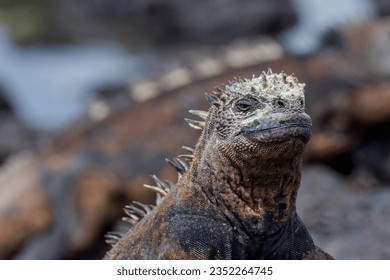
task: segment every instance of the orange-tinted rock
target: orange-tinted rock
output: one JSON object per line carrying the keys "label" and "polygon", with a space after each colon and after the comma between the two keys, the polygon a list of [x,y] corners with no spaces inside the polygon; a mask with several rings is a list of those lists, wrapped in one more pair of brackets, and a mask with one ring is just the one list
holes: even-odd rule
{"label": "orange-tinted rock", "polygon": [[37,176],[36,161],[31,159],[25,159],[27,162],[17,162],[10,170],[4,171],[0,180],[0,259],[7,258],[23,245],[26,241],[48,229],[51,225],[52,221],[52,210],[49,199],[44,189]]}

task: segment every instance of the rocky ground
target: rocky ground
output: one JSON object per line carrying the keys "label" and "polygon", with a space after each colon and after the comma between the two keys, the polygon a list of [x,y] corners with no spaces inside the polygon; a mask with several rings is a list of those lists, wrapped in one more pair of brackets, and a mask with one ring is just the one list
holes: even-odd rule
{"label": "rocky ground", "polygon": [[373,185],[369,190],[357,189],[355,176],[342,176],[325,165],[311,164],[304,167],[300,195],[298,201],[298,211],[317,244],[338,259],[390,259],[389,247],[386,242],[390,233],[389,221],[390,207],[389,201],[390,197],[389,183],[381,183]]}
{"label": "rocky ground", "polygon": [[[184,69],[182,61],[168,73],[153,73],[148,80],[138,84],[120,84],[99,90],[87,116],[77,123],[53,135],[31,130],[19,120],[10,104],[0,92],[0,229],[0,259],[70,259],[101,258],[108,246],[104,242],[103,236],[106,231],[121,228],[122,206],[134,200],[152,203],[153,195],[141,187],[143,183],[151,183],[150,174],[156,174],[175,181],[175,173],[163,160],[181,153],[180,145],[193,146],[199,133],[187,127],[183,120],[189,109],[206,109],[203,93],[235,76],[250,77],[270,67],[275,71],[293,73],[307,85],[307,109],[313,120],[313,135],[305,155],[302,183],[298,200],[298,210],[314,239],[321,247],[339,259],[389,259],[390,212],[390,100],[389,19],[381,19],[376,22],[349,28],[333,37],[333,44],[310,56],[295,58],[270,51],[268,59],[250,61],[258,45],[242,44],[213,59],[208,56],[204,68],[218,71],[192,73],[201,66]],[[147,9],[140,4],[139,9]],[[153,93],[144,97],[146,92]]]}

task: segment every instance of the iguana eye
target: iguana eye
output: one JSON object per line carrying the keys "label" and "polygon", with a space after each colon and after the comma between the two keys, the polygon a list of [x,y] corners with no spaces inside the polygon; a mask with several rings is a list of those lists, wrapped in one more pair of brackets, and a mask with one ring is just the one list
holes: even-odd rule
{"label": "iguana eye", "polygon": [[238,100],[235,104],[235,108],[240,112],[246,112],[254,108],[258,103],[259,102],[255,99],[251,98],[246,98],[248,99],[242,99]]}

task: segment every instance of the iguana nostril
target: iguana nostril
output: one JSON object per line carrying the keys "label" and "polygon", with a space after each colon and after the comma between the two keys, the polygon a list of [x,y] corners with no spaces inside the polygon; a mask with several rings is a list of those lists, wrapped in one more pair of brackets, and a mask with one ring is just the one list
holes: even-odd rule
{"label": "iguana nostril", "polygon": [[281,100],[278,100],[277,103],[278,106],[281,107],[285,107],[285,103]]}

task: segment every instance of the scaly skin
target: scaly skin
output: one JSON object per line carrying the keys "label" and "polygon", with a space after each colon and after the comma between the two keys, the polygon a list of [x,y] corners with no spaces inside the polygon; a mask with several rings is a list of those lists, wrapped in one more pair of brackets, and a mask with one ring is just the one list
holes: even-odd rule
{"label": "scaly skin", "polygon": [[296,77],[269,72],[248,80],[236,80],[214,94],[206,96],[211,106],[208,112],[194,112],[206,120],[203,122],[190,121],[191,126],[202,128],[203,132],[196,146],[191,166],[157,206],[120,239],[106,255],[104,259],[329,259],[333,258],[315,246],[308,232],[296,212],[295,204],[301,176],[301,162],[302,154],[311,134],[311,119],[304,111],[304,101],[303,84],[298,83]]}

